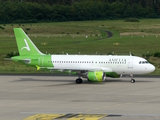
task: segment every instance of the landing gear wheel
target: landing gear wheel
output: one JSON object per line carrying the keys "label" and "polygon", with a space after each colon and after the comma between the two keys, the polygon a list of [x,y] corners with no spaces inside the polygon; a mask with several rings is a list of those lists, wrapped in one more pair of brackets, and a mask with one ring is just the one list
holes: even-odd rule
{"label": "landing gear wheel", "polygon": [[133,79],[132,78],[130,82],[132,83],[135,83],[135,80]]}
{"label": "landing gear wheel", "polygon": [[77,78],[75,82],[78,84],[81,84],[83,82],[82,79],[78,78],[78,80]]}

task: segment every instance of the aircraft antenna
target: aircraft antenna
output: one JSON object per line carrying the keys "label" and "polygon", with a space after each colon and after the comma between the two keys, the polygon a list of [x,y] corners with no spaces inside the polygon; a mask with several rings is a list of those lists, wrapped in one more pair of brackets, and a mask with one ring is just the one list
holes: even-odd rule
{"label": "aircraft antenna", "polygon": [[130,56],[132,56],[131,51],[130,52]]}

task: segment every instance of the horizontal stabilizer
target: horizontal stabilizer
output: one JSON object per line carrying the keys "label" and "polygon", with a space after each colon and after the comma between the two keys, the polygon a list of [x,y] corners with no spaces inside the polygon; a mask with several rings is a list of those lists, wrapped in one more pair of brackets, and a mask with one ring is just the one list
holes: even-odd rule
{"label": "horizontal stabilizer", "polygon": [[9,58],[4,58],[4,60],[5,60],[9,61],[13,59]]}

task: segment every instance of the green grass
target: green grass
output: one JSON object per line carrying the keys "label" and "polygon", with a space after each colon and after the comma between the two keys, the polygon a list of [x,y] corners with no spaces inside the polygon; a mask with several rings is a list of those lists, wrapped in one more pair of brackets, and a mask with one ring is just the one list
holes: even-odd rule
{"label": "green grass", "polygon": [[[67,22],[41,23],[31,24],[14,24],[12,25],[7,23],[4,30],[0,29],[0,73],[33,73],[31,72],[37,73],[36,68],[30,67],[9,61],[4,61],[3,59],[7,53],[12,52],[16,52],[18,51],[13,31],[13,28],[17,27],[21,27],[26,32],[36,45],[43,53],[52,54],[67,54],[65,53],[74,54],[79,54],[79,52],[82,54],[96,54],[96,52],[99,54],[104,54],[113,53],[113,52],[117,55],[129,55],[130,52],[135,55],[140,56],[143,54],[152,53],[160,51],[160,26],[159,19],[145,19],[138,22],[125,22],[122,20],[116,20],[94,21],[89,21]],[[150,61],[156,65],[157,70],[153,74],[160,75],[160,63],[158,58],[150,58]],[[108,34],[104,31],[107,30],[112,31],[114,37],[106,38]],[[37,71],[40,72],[45,72],[43,71]]]}

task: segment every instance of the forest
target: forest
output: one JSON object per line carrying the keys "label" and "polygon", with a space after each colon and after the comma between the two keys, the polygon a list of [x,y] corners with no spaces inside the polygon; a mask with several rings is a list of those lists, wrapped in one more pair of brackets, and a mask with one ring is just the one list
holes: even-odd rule
{"label": "forest", "polygon": [[160,0],[0,0],[0,22],[1,24],[12,23],[29,23],[42,22],[71,21],[75,21],[94,20],[120,19],[133,18],[159,18],[160,16]]}

